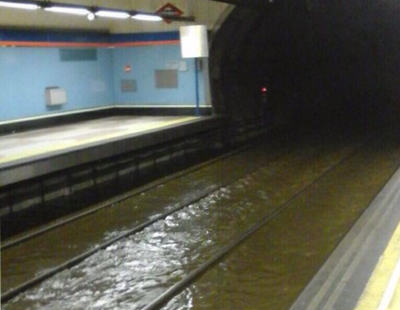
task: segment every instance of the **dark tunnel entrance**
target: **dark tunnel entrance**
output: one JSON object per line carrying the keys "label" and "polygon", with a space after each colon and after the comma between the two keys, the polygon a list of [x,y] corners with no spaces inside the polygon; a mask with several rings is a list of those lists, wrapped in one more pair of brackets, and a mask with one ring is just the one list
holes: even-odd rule
{"label": "dark tunnel entrance", "polygon": [[[217,112],[228,116],[232,119],[250,119],[266,111],[273,115],[271,119],[275,125],[284,126],[312,125],[313,126],[345,124],[358,124],[369,126],[395,121],[400,114],[398,81],[400,60],[398,50],[400,41],[399,24],[400,5],[392,1],[355,0],[341,1],[281,0],[259,6],[238,5],[232,12],[214,37],[210,60],[211,80],[214,106]],[[268,88],[268,107],[265,107],[261,90],[264,86]]]}

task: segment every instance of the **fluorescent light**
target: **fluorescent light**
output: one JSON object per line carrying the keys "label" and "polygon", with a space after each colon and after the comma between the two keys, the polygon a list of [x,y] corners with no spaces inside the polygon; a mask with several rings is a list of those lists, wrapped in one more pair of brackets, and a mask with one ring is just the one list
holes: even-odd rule
{"label": "fluorescent light", "polygon": [[162,17],[157,15],[147,14],[138,13],[138,14],[133,15],[132,18],[136,20],[147,21],[151,21],[158,22],[163,20],[163,18]]}
{"label": "fluorescent light", "polygon": [[84,8],[71,7],[61,6],[52,6],[48,7],[45,7],[44,10],[46,11],[58,13],[70,14],[84,16],[90,14],[90,11]]}
{"label": "fluorescent light", "polygon": [[96,12],[95,15],[99,17],[113,18],[122,19],[126,19],[130,17],[130,14],[126,12],[120,11],[104,10],[100,10]]}
{"label": "fluorescent light", "polygon": [[90,21],[93,21],[95,18],[95,14],[92,12],[91,12],[87,15],[87,19]]}
{"label": "fluorescent light", "polygon": [[32,10],[36,10],[40,8],[39,5],[32,3],[13,2],[4,1],[0,1],[0,5],[1,7],[5,7],[19,9]]}

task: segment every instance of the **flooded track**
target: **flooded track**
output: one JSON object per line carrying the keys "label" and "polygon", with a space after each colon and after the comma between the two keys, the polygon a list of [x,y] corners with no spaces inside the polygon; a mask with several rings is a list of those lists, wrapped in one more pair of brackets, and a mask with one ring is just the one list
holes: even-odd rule
{"label": "flooded track", "polygon": [[286,203],[285,209],[265,225],[191,286],[173,299],[164,309],[287,309],[301,290],[400,163],[400,142],[395,135],[378,135],[368,138],[360,134],[327,136],[310,136],[299,139],[277,139],[269,143],[260,143],[255,147],[178,179],[173,180],[144,194],[129,199],[4,251],[2,255],[2,287],[3,292],[20,284],[38,274],[61,263],[96,245],[133,227],[147,219],[164,212],[183,199],[195,195],[203,190],[223,184],[230,184],[138,233],[120,241],[88,258],[77,266],[62,272],[11,300],[4,309],[142,309],[170,287],[179,281],[260,220]]}

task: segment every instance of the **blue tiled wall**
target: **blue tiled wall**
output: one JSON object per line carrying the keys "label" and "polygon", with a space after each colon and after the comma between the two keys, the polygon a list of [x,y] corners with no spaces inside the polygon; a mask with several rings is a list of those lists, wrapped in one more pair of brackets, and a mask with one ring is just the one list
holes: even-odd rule
{"label": "blue tiled wall", "polygon": [[[0,48],[0,121],[43,115],[47,114],[105,106],[113,103],[114,97],[112,85],[112,51],[108,49],[98,49],[97,61],[60,62],[59,48]],[[45,102],[45,89],[49,86],[58,86],[63,88],[67,91],[68,103],[59,107],[47,108]]]}
{"label": "blue tiled wall", "polygon": [[[188,59],[182,60],[180,54],[180,47],[177,45],[164,45],[162,46],[149,46],[126,48],[115,48],[113,54],[113,74],[115,98],[116,104],[153,105],[195,105],[196,100],[195,93],[195,71],[193,59]],[[187,71],[178,71],[178,88],[174,89],[159,89],[155,88],[155,84],[154,71],[158,69],[167,69],[171,63],[177,63],[181,61],[187,62]],[[121,92],[120,83],[122,79],[135,79],[137,82],[137,92],[125,93]],[[204,103],[203,79],[199,71],[199,76],[200,104]],[[127,73],[123,70],[126,65],[131,65],[132,71]]]}
{"label": "blue tiled wall", "polygon": [[[155,89],[154,69],[167,69],[169,64],[181,61],[179,45],[154,45],[112,49],[98,48],[97,61],[72,61],[64,62],[60,61],[58,48],[0,48],[0,122],[57,113],[115,105],[195,105],[195,84],[194,61],[186,58],[187,71],[178,71],[178,89]],[[49,86],[58,86],[67,90],[68,103],[60,107],[47,108],[45,102],[45,89]],[[121,79],[137,79],[137,92],[122,93],[120,85]],[[204,104],[204,89],[203,80],[201,71],[199,75],[200,104]],[[133,70],[129,73],[124,72],[124,65],[130,65]]]}

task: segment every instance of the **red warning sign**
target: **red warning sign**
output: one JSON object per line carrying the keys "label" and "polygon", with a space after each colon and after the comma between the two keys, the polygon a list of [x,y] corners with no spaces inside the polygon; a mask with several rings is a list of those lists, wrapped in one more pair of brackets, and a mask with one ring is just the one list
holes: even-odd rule
{"label": "red warning sign", "polygon": [[124,71],[127,73],[131,72],[132,71],[132,67],[129,65],[125,65],[124,67]]}
{"label": "red warning sign", "polygon": [[[179,16],[183,15],[184,12],[174,5],[170,3],[167,3],[157,10],[156,13],[163,15],[164,17],[167,16]],[[164,21],[167,23],[171,23],[171,21],[167,19],[169,18],[164,18]]]}

